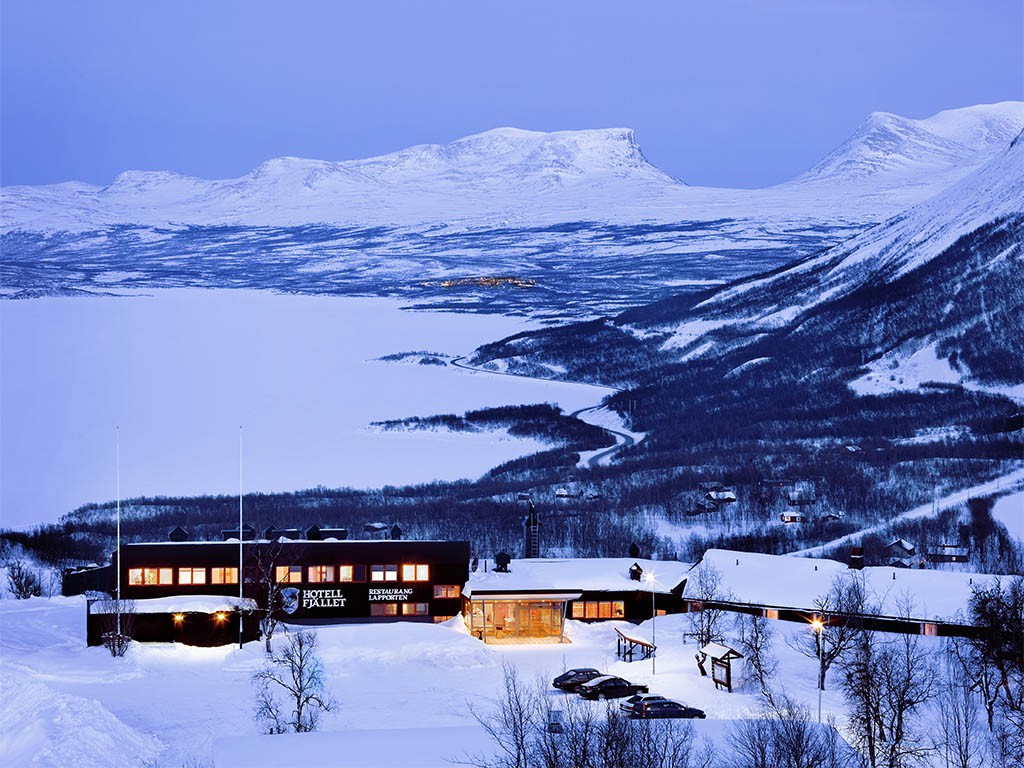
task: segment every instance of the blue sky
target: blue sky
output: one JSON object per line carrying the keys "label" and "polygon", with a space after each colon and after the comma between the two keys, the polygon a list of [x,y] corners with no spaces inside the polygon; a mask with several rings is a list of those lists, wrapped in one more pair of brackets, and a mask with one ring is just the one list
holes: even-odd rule
{"label": "blue sky", "polygon": [[1024,98],[1024,14],[1020,0],[961,2],[892,0],[670,3],[542,2],[492,3],[471,2],[303,3],[257,2],[48,2],[4,0],[2,12],[2,183],[49,183],[73,179],[103,184],[125,169],[168,169],[210,178],[237,177],[269,157],[291,155],[337,160],[380,154],[418,143],[441,142],[502,125],[544,130],[621,126],[633,127],[651,162],[690,183],[748,187],[780,182],[804,170],[847,137],[870,111],[881,110],[916,117],[967,104]]}

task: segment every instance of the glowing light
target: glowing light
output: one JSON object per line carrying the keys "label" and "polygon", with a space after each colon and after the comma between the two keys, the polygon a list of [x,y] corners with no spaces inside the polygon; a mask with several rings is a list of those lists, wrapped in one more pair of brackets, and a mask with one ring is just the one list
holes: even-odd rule
{"label": "glowing light", "polygon": [[184,614],[180,613],[176,613],[175,615],[174,613],[173,619],[175,623],[181,623],[184,619]]}
{"label": "glowing light", "polygon": [[644,581],[652,584],[656,581],[653,572],[649,572],[644,575]]}
{"label": "glowing light", "polygon": [[817,632],[821,633],[824,627],[824,622],[820,618],[816,617],[811,621],[812,628]]}
{"label": "glowing light", "polygon": [[215,616],[216,621],[221,622],[225,621],[227,617],[226,613],[222,612],[217,612]]}

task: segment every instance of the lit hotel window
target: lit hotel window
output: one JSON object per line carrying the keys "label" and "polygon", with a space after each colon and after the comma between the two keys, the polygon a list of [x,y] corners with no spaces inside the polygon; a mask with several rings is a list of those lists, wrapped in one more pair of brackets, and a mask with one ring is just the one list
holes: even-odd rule
{"label": "lit hotel window", "polygon": [[362,583],[366,581],[366,565],[340,565],[338,568],[338,580],[341,582],[351,582]]}
{"label": "lit hotel window", "polygon": [[429,566],[422,564],[408,564],[402,566],[402,581],[429,581]]}
{"label": "lit hotel window", "polygon": [[238,568],[230,567],[223,568],[219,567],[211,568],[211,584],[237,584],[238,580]]}
{"label": "lit hotel window", "polygon": [[370,616],[396,616],[398,613],[398,603],[371,603],[370,608]]}
{"label": "lit hotel window", "polygon": [[461,594],[461,588],[456,585],[434,585],[434,599],[444,599],[459,598]]}
{"label": "lit hotel window", "polygon": [[179,574],[178,581],[179,585],[201,585],[206,583],[206,568],[179,568]]}
{"label": "lit hotel window", "polygon": [[309,566],[308,571],[308,581],[312,583],[334,582],[334,566]]}
{"label": "lit hotel window", "polygon": [[133,568],[129,570],[129,584],[133,586],[173,585],[173,568]]}
{"label": "lit hotel window", "polygon": [[300,583],[302,579],[302,566],[277,566],[275,570],[275,580],[279,583]]}
{"label": "lit hotel window", "polygon": [[590,619],[624,618],[624,601],[577,601],[572,604],[572,618],[577,619],[585,618]]}
{"label": "lit hotel window", "polygon": [[428,615],[429,610],[427,603],[402,603],[402,615],[412,615],[423,616]]}
{"label": "lit hotel window", "polygon": [[397,565],[371,565],[371,582],[398,581],[398,569]]}

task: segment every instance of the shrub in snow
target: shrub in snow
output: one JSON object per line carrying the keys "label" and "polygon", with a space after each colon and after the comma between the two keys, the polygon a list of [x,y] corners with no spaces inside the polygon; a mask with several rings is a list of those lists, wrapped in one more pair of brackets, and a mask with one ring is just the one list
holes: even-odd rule
{"label": "shrub in snow", "polygon": [[31,597],[37,597],[41,595],[42,587],[38,574],[24,565],[22,561],[15,561],[9,564],[7,576],[9,589],[16,599],[27,599]]}
{"label": "shrub in snow", "polygon": [[267,734],[316,731],[322,711],[331,711],[335,705],[325,688],[325,673],[322,663],[316,653],[317,637],[315,632],[303,630],[287,634],[283,646],[271,655],[265,666],[253,675],[252,681],[256,690],[255,713],[258,724]]}
{"label": "shrub in snow", "polygon": [[103,615],[102,626],[103,632],[101,636],[103,646],[116,658],[125,656],[134,636],[134,616],[136,608],[134,601],[114,599],[104,600],[96,604],[96,613]]}

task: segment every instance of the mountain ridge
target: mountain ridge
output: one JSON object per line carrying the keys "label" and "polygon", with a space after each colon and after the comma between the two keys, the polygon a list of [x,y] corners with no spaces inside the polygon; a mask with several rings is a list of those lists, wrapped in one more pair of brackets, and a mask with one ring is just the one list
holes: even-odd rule
{"label": "mountain ridge", "polygon": [[667,221],[751,218],[770,221],[847,220],[875,223],[957,181],[990,157],[994,140],[1011,128],[1024,129],[1024,102],[1006,102],[945,111],[920,121],[876,112],[842,145],[807,172],[786,183],[753,191],[690,186],[650,164],[630,128],[543,132],[501,127],[441,144],[422,144],[376,157],[341,162],[290,157],[273,158],[235,179],[209,180],[170,171],[124,171],[105,187],[72,182],[42,186],[3,187],[3,231],[84,231],[122,224],[165,227],[222,225],[289,226],[308,224],[421,226],[442,223],[460,226],[490,225],[497,221],[548,223],[567,221]]}

